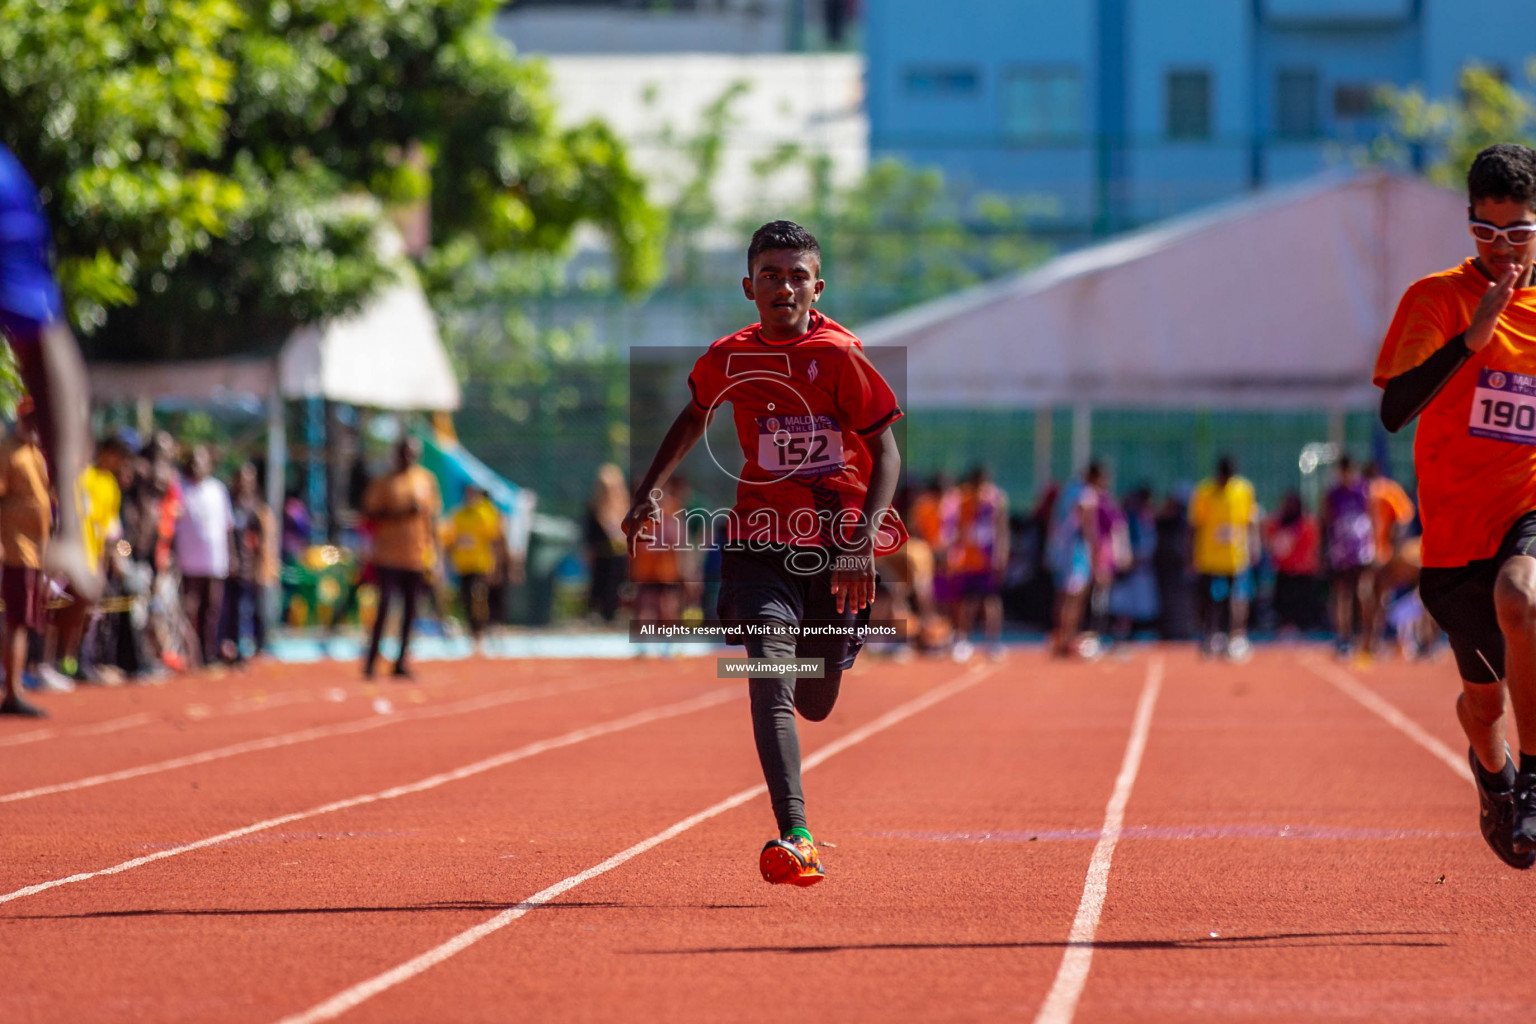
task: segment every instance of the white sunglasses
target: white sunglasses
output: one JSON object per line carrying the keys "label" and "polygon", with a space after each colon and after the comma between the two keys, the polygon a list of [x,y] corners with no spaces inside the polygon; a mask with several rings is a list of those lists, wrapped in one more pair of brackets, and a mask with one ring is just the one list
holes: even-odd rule
{"label": "white sunglasses", "polygon": [[1476,240],[1485,243],[1491,243],[1501,236],[1512,246],[1522,246],[1536,238],[1536,224],[1518,224],[1503,228],[1481,221],[1474,220],[1469,223],[1470,232]]}

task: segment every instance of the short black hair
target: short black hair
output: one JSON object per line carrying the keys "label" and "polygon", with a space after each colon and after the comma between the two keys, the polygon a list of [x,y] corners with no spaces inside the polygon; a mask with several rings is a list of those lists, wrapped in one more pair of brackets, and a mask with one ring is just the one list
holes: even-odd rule
{"label": "short black hair", "polygon": [[1234,476],[1236,472],[1236,460],[1231,454],[1223,454],[1217,459],[1216,466],[1216,472],[1217,476],[1228,479]]}
{"label": "short black hair", "polygon": [[754,232],[747,251],[748,269],[749,276],[754,273],[755,259],[764,252],[774,250],[789,250],[814,255],[819,269],[822,256],[821,249],[817,240],[811,233],[799,224],[786,220],[778,220],[764,224]]}
{"label": "short black hair", "polygon": [[1536,152],[1527,146],[1516,144],[1497,144],[1483,149],[1474,159],[1466,177],[1470,203],[1485,199],[1514,201],[1536,209]]}

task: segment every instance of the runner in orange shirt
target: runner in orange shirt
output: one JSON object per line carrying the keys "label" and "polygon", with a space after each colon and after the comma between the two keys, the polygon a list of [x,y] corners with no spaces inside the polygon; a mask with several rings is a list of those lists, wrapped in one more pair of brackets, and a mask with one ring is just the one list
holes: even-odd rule
{"label": "runner in orange shirt", "polygon": [[[1423,532],[1420,592],[1424,605],[1448,634],[1464,685],[1457,706],[1480,799],[1482,833],[1490,848],[1509,865],[1524,870],[1536,863],[1536,556],[1536,279],[1536,152],[1520,145],[1495,145],[1477,154],[1468,175],[1471,226],[1477,257],[1412,284],[1401,301],[1377,360],[1373,380],[1383,389],[1382,422],[1393,433],[1418,417],[1415,457]],[[1514,711],[1522,751],[1518,771],[1505,743],[1505,691]]]}

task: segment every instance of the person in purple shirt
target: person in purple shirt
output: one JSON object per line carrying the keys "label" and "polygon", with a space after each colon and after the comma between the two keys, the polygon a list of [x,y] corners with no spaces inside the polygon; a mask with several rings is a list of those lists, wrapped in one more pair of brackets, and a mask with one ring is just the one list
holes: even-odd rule
{"label": "person in purple shirt", "polygon": [[1372,604],[1372,575],[1368,571],[1375,558],[1375,537],[1370,511],[1368,486],[1348,454],[1340,456],[1336,464],[1337,480],[1325,495],[1323,505],[1323,549],[1326,568],[1330,577],[1330,602],[1338,652],[1346,657],[1363,637]]}

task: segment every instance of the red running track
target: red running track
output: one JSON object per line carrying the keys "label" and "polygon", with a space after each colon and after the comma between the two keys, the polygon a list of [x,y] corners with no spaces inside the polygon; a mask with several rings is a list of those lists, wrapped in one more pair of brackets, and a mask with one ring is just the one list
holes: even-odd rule
{"label": "red running track", "polygon": [[52,697],[47,724],[0,723],[0,1021],[444,1021],[669,1019],[739,1021],[809,1015],[834,1020],[1471,1020],[1532,1005],[1530,877],[1503,867],[1481,844],[1471,787],[1451,766],[1464,752],[1450,705],[1457,688],[1449,664],[1342,668],[1314,649],[1271,648],[1241,667],[1203,661],[1170,646],[1089,665],[1065,665],[1022,651],[998,666],[861,661],[828,723],[803,726],[807,772],[809,811],[831,878],[810,891],[766,886],[755,873],[756,852],[773,828],[753,753],[743,685],[715,680],[712,662],[472,662],[423,664],[418,684],[363,686],[347,666],[267,666],[245,674]]}

